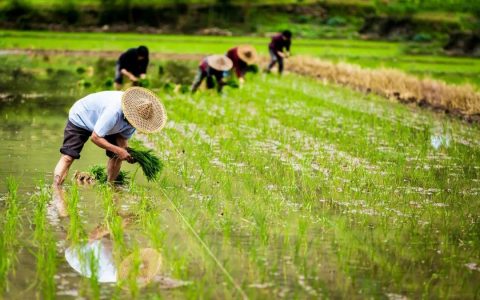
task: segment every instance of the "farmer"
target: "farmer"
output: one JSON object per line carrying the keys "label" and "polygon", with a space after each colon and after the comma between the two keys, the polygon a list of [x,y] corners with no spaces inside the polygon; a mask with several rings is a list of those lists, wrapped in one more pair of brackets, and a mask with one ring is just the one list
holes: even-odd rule
{"label": "farmer", "polygon": [[147,46],[140,46],[137,48],[132,48],[121,54],[116,64],[115,73],[115,87],[118,91],[122,88],[123,80],[124,75],[132,81],[134,85],[138,84],[139,78],[146,78],[146,72],[149,61],[149,52]]}
{"label": "farmer", "polygon": [[238,79],[239,79],[240,85],[243,85],[245,75],[248,69],[248,66],[254,64],[257,59],[257,55],[256,51],[254,47],[250,45],[243,45],[236,47],[229,50],[226,55],[233,63],[233,68]]}
{"label": "farmer", "polygon": [[197,90],[204,79],[206,78],[207,89],[211,89],[215,87],[214,78],[215,77],[217,87],[217,91],[220,93],[225,85],[224,78],[225,72],[230,70],[233,65],[232,61],[227,57],[223,55],[212,55],[204,58],[200,63],[198,71],[191,88],[192,94]]}
{"label": "farmer", "polygon": [[290,55],[290,50],[292,34],[289,30],[286,30],[274,36],[273,36],[269,45],[269,51],[271,58],[271,60],[267,68],[267,72],[270,72],[273,66],[278,62],[278,70],[279,74],[282,74],[284,65],[283,59],[286,58]]}
{"label": "farmer", "polygon": [[134,162],[127,150],[128,141],[137,129],[142,132],[154,132],[160,130],[165,125],[166,119],[165,109],[155,94],[146,89],[138,87],[134,87],[124,91],[107,91],[90,94],[76,102],[70,109],[68,121],[65,127],[63,145],[60,149],[62,155],[55,168],[53,181],[54,193],[54,199],[61,215],[66,212],[61,208],[62,191],[61,187],[74,160],[79,158],[83,147],[89,138],[99,147],[106,150],[106,154],[109,158],[107,165],[107,180],[112,183],[117,177],[121,167],[122,161]]}

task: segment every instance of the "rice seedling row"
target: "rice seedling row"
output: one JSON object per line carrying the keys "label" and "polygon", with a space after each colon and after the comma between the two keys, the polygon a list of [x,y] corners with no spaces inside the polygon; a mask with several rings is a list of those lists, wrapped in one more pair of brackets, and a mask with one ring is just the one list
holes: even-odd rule
{"label": "rice seedling row", "polygon": [[47,206],[51,199],[51,194],[45,186],[41,185],[40,191],[31,198],[36,203],[36,207],[34,215],[34,223],[35,227],[34,234],[34,240],[37,247],[36,256],[36,267],[38,287],[38,291],[43,299],[55,299],[57,284],[55,278],[57,270],[57,251],[55,237],[51,229],[47,216],[49,212]]}
{"label": "rice seedling row", "polygon": [[[363,215],[363,214],[367,215],[366,219],[367,218],[372,219],[371,215],[376,215],[375,211],[364,207],[362,210],[361,206],[365,206],[364,202],[362,201],[357,201],[360,202],[356,205],[360,205],[360,209],[350,209],[346,211],[350,214],[359,214]],[[206,118],[206,113],[193,113],[187,109],[188,114],[187,112],[185,115],[181,115],[180,119],[187,118],[187,116],[197,116],[201,115],[202,117],[198,119],[195,120],[196,125],[197,123],[198,125],[200,120],[206,124],[211,124],[215,122],[216,121],[212,118],[213,119],[202,120],[202,118]],[[426,201],[426,206],[429,207],[430,213],[433,211],[440,211],[440,215],[442,215],[442,207],[446,207],[446,205],[449,205],[442,202],[435,202],[435,198],[432,202],[430,202],[431,200]],[[434,191],[429,191],[428,188],[421,187],[416,191],[418,191],[417,196],[416,194],[417,200],[425,195],[429,196],[433,194],[440,196],[438,198],[444,197],[442,195],[438,195],[438,191],[432,190]],[[395,185],[405,175],[401,174],[399,174],[398,179],[391,182],[384,182],[383,178],[376,178],[376,181],[381,181],[383,187],[384,186]],[[388,208],[389,210],[392,209],[391,214],[385,214],[383,212],[381,213],[385,215],[385,219],[383,219],[383,226],[392,225],[388,223],[392,213],[393,214],[398,213],[400,212],[394,208]],[[382,192],[377,192],[370,196],[373,203],[373,199],[384,198],[391,192],[387,191],[387,192],[380,193]],[[425,176],[422,174],[419,174],[419,179],[425,180],[427,182],[431,180],[431,178],[427,178],[430,176]],[[335,201],[335,202],[330,204],[335,207],[342,207],[342,202],[338,204],[334,203],[339,201]],[[332,194],[336,197],[340,196],[339,193],[335,193],[334,188],[332,188],[331,194]],[[195,126],[189,126],[197,129],[199,133],[200,132],[202,128],[199,128],[197,124],[196,128]],[[341,186],[335,188],[341,189],[346,184],[336,184]],[[199,152],[198,149],[192,149],[191,151],[192,153]],[[431,219],[439,217],[434,214],[429,217],[433,218]],[[368,219],[361,222],[364,224],[368,223]],[[191,135],[192,137],[196,136],[195,130]],[[410,214],[415,213],[413,212],[408,210],[407,212]],[[241,140],[241,136],[235,136],[240,140]],[[235,149],[239,152],[244,151],[244,149],[239,150]],[[478,174],[474,173],[474,178],[478,176]],[[410,205],[415,205],[416,201],[410,201],[414,204]],[[432,182],[432,186],[433,185],[437,184],[437,182]],[[346,197],[343,194],[342,199],[343,197],[347,198],[348,198],[349,195],[345,195],[348,197]],[[407,131],[406,135],[410,133],[410,131]],[[415,145],[411,144],[411,148],[415,147],[413,146]],[[375,152],[375,148],[370,151]],[[407,201],[410,199],[405,199],[402,201]],[[277,130],[279,128],[275,128],[273,131]],[[257,165],[266,165],[261,163]],[[412,224],[412,228],[415,225],[417,224]],[[167,135],[171,135],[170,131]],[[385,159],[377,159],[381,161]],[[223,102],[223,99],[218,100]],[[366,173],[361,175],[366,176]],[[270,132],[266,134],[273,134]],[[408,187],[407,185],[407,188],[414,188],[412,187]],[[392,204],[395,202],[391,200]],[[199,135],[200,136],[202,136],[201,132]],[[294,132],[298,132],[298,129]],[[183,143],[184,146],[187,143]],[[225,148],[221,149],[225,151]],[[231,151],[235,153],[235,150]],[[255,155],[255,152],[251,154]],[[333,166],[329,166],[330,169]],[[393,175],[396,172],[392,172]],[[331,181],[327,183],[331,184]],[[302,198],[302,201],[304,201],[304,198]],[[351,204],[349,204],[344,205],[347,206]],[[451,226],[451,224],[450,224],[446,226]],[[464,226],[467,224],[461,224]],[[423,171],[418,172],[423,173]],[[301,150],[303,149],[299,149],[297,150]],[[243,180],[239,180],[240,182]],[[330,197],[326,197],[327,199]],[[378,202],[380,201],[376,201],[374,202]],[[386,203],[382,203],[383,205]],[[369,218],[368,216],[369,214],[370,216]],[[340,191],[344,192],[343,190]],[[191,141],[191,139],[188,140]],[[367,154],[369,154],[368,151]],[[231,174],[228,175],[231,176]],[[221,120],[224,121],[226,120]],[[201,157],[200,160],[202,159]],[[190,168],[191,170],[191,165]],[[425,179],[423,178],[426,177]]]}
{"label": "rice seedling row", "polygon": [[5,292],[9,287],[8,277],[15,274],[15,268],[17,261],[17,252],[19,244],[17,237],[20,227],[19,217],[20,215],[20,210],[18,196],[18,181],[13,177],[9,177],[6,179],[7,193],[4,199],[4,217],[2,223],[0,239],[0,292]]}

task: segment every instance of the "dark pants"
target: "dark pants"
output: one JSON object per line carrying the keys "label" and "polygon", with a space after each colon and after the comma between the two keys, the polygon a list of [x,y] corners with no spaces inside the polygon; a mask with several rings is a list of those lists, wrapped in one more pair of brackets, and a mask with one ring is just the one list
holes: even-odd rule
{"label": "dark pants", "polygon": [[115,83],[120,84],[124,83],[123,82],[123,74],[122,74],[120,69],[120,65],[118,62],[115,67]]}
{"label": "dark pants", "polygon": [[[92,132],[79,127],[68,121],[65,128],[64,133],[64,139],[62,147],[60,148],[60,152],[65,155],[67,155],[75,159],[79,159],[82,150],[84,145],[88,140],[91,136]],[[117,134],[112,135],[108,135],[104,137],[108,142],[112,144],[117,146]],[[111,158],[115,156],[114,152],[106,151],[106,155]]]}
{"label": "dark pants", "polygon": [[204,71],[199,68],[199,69],[192,85],[191,90],[193,92],[195,92],[199,87],[204,79],[206,79],[207,90],[208,89],[213,89],[215,86],[215,78],[217,81],[217,89],[220,93],[221,92],[223,85],[223,84],[220,79],[216,75],[210,74]]}
{"label": "dark pants", "polygon": [[283,59],[283,58],[276,53],[276,51],[270,48],[269,47],[269,51],[271,59],[267,69],[269,72],[277,62],[278,64],[278,70],[279,74],[282,74],[284,66]]}

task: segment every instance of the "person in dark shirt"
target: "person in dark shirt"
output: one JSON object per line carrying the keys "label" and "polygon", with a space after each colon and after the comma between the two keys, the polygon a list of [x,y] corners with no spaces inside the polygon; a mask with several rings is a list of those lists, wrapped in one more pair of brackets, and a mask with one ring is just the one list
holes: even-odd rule
{"label": "person in dark shirt", "polygon": [[197,90],[204,79],[206,79],[207,88],[211,89],[215,87],[214,77],[216,82],[218,92],[221,92],[225,83],[223,79],[224,73],[232,68],[233,64],[231,60],[227,57],[223,55],[212,55],[204,58],[200,63],[198,71],[191,88],[192,94]]}
{"label": "person in dark shirt", "polygon": [[115,75],[115,87],[118,91],[122,88],[123,80],[124,75],[130,79],[135,85],[138,83],[139,78],[145,78],[146,76],[147,67],[149,62],[149,52],[147,46],[140,46],[137,48],[132,48],[121,54],[116,64]]}
{"label": "person in dark shirt", "polygon": [[233,64],[233,68],[238,79],[239,79],[240,85],[243,85],[244,81],[244,78],[249,66],[255,63],[257,59],[257,55],[256,50],[253,46],[247,45],[242,45],[231,49],[227,52],[226,56],[232,60]]}
{"label": "person in dark shirt", "polygon": [[267,72],[270,72],[274,65],[278,62],[278,71],[281,75],[283,71],[284,64],[283,60],[290,55],[290,50],[292,34],[288,29],[283,32],[272,37],[272,39],[269,45],[269,51],[271,58],[270,63],[267,68]]}

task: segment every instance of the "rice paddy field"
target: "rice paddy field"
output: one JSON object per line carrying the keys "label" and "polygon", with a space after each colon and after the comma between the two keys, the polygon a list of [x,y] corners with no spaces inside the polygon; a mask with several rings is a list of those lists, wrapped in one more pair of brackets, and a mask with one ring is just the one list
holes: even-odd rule
{"label": "rice paddy field", "polygon": [[[113,299],[278,299],[328,298],[333,299],[408,299],[429,298],[479,299],[480,293],[480,127],[426,110],[294,74],[249,74],[243,89],[225,88],[223,94],[203,90],[193,95],[181,92],[195,74],[196,61],[153,60],[149,70],[150,88],[161,97],[170,118],[161,134],[136,134],[135,139],[154,150],[165,166],[158,181],[149,183],[136,166],[127,164],[123,168],[134,179],[116,189],[99,184],[78,184],[72,178],[75,170],[82,171],[107,161],[103,151],[88,142],[79,161],[75,162],[65,184],[68,218],[59,218],[51,199],[52,171],[57,162],[69,106],[86,94],[111,88],[115,57],[73,56],[62,54],[12,54],[12,49],[102,50],[117,51],[140,43],[137,35],[27,33],[2,31],[0,70],[0,192],[0,292],[4,299]],[[478,85],[478,60],[446,57],[402,55],[398,44],[354,41],[298,41],[292,51],[333,60],[345,60],[373,68],[386,63],[411,73]],[[254,43],[263,55],[266,51],[260,39],[141,36],[152,52],[188,54],[224,52],[231,44],[245,42]],[[141,255],[152,250],[161,255],[161,266],[147,285],[136,280]],[[129,260],[134,266],[127,276],[114,276],[110,283],[103,283],[107,274],[120,274]]]}

